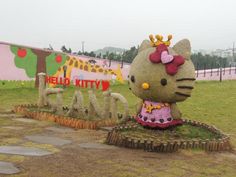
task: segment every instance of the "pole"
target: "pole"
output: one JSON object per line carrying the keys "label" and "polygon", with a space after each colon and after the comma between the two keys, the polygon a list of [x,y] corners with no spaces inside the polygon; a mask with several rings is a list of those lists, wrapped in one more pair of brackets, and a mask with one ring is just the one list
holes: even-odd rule
{"label": "pole", "polygon": [[233,46],[232,50],[233,62],[235,59],[234,51],[235,49],[235,42],[233,42]]}
{"label": "pole", "polygon": [[82,52],[84,55],[84,47],[85,41],[82,41]]}
{"label": "pole", "polygon": [[211,64],[211,77],[213,73],[213,72],[212,68],[213,70],[213,61]]}
{"label": "pole", "polygon": [[[63,66],[64,76],[64,81],[66,77],[67,66],[65,65]],[[64,84],[63,87],[64,88],[67,86]]]}
{"label": "pole", "polygon": [[111,67],[111,59],[109,59],[109,67]]}
{"label": "pole", "polygon": [[225,75],[225,73],[226,63],[224,63],[224,70],[223,75]]}
{"label": "pole", "polygon": [[204,63],[204,78],[206,75],[206,63]]}
{"label": "pole", "polygon": [[220,65],[220,82],[222,82],[222,67]]}
{"label": "pole", "polygon": [[199,71],[198,67],[199,69],[198,64],[198,62],[197,65],[197,76],[198,78]]}

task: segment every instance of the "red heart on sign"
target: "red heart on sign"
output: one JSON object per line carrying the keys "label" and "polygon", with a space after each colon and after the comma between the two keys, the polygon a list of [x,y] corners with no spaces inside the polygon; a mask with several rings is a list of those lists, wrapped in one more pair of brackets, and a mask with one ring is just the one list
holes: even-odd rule
{"label": "red heart on sign", "polygon": [[102,81],[102,91],[106,91],[109,87],[110,86],[110,82],[108,81]]}

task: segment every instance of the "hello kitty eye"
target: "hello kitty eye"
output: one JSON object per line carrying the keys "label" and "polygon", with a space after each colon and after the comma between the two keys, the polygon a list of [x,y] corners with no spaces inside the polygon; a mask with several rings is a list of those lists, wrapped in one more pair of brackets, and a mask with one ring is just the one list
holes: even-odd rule
{"label": "hello kitty eye", "polygon": [[167,81],[164,77],[162,80],[161,78],[161,82],[160,80],[162,86],[163,86],[167,85]]}
{"label": "hello kitty eye", "polygon": [[131,78],[131,82],[133,82],[134,84],[135,80],[135,78],[132,74]]}

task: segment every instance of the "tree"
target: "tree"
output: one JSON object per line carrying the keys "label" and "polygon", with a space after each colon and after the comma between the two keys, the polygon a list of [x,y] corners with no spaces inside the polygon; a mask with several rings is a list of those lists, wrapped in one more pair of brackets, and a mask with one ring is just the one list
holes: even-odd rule
{"label": "tree", "polygon": [[123,57],[119,54],[116,54],[115,56],[115,60],[120,61],[122,58]]}
{"label": "tree", "polygon": [[88,56],[89,56],[89,54],[86,50],[83,54],[83,55]]}
{"label": "tree", "polygon": [[98,58],[102,58],[100,57],[102,56],[100,52],[99,55],[98,53],[96,57]]}
{"label": "tree", "polygon": [[196,69],[200,70],[203,69],[208,69],[221,67],[225,67],[229,66],[229,61],[225,58],[217,56],[206,55],[202,55],[202,53],[198,52],[200,53],[193,54],[191,55],[191,59]]}
{"label": "tree", "polygon": [[71,54],[72,53],[72,49],[70,47],[68,51],[66,52]]}
{"label": "tree", "polygon": [[89,54],[90,57],[95,57],[96,55],[92,50]]}
{"label": "tree", "polygon": [[114,60],[115,56],[114,53],[109,53],[108,55],[108,59],[113,60]]}
{"label": "tree", "polygon": [[79,50],[77,54],[79,55],[81,55],[84,54],[80,51]]}
{"label": "tree", "polygon": [[128,50],[124,51],[123,55],[122,56],[124,62],[126,62],[131,63],[138,53],[138,48],[137,48],[134,46],[132,47]]}
{"label": "tree", "polygon": [[106,56],[108,55],[104,54],[103,53],[102,58],[106,59],[108,57]]}
{"label": "tree", "polygon": [[[128,50],[127,50],[122,53],[117,53],[106,51],[105,55],[100,53],[96,55],[95,54],[92,50],[92,52],[90,52],[85,51],[84,54],[84,55],[94,57],[108,59],[110,60],[121,61],[121,60],[125,62],[131,63],[136,56],[138,52],[138,47],[132,46],[134,47],[132,47]],[[78,54],[80,54],[79,52]]]}
{"label": "tree", "polygon": [[21,68],[25,70],[26,74],[29,78],[35,78],[35,87],[38,87],[39,82],[38,77],[38,73],[42,72],[46,73],[51,76],[51,75],[55,74],[59,67],[63,65],[65,63],[66,59],[66,55],[64,54],[60,54],[54,53],[50,51],[37,49],[25,48],[11,45],[11,50],[12,52],[15,56],[14,60],[16,67]]}
{"label": "tree", "polygon": [[72,53],[72,49],[71,48],[67,49],[64,44],[61,48],[61,51],[65,53],[70,53],[71,54]]}

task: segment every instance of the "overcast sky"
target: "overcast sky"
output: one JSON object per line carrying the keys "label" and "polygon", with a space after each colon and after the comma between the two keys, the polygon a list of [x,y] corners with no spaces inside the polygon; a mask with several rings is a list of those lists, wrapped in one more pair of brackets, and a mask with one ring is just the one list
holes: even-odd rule
{"label": "overcast sky", "polygon": [[59,49],[64,43],[67,47],[71,47],[73,51],[81,50],[81,42],[85,40],[85,50],[95,50],[107,46],[111,46],[125,48],[140,44],[143,39],[148,38],[149,34],[162,34],[164,35],[173,34],[173,43],[183,38],[189,38],[192,44],[192,49],[208,49],[227,48],[232,47],[234,41],[236,42],[236,0],[137,0],[0,0],[0,41],[10,42],[38,47],[47,47],[50,43],[55,49]]}

